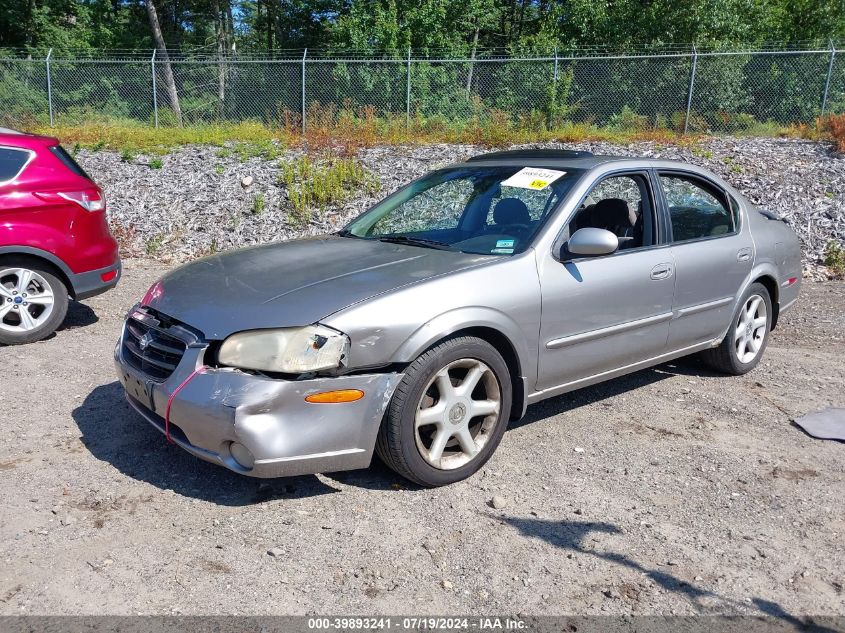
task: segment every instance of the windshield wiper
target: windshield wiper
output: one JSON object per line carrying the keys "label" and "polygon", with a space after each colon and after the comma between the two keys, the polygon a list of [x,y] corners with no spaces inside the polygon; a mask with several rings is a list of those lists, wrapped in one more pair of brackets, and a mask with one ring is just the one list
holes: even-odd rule
{"label": "windshield wiper", "polygon": [[408,244],[418,246],[443,250],[454,250],[449,244],[440,241],[423,238],[401,235],[394,235],[392,236],[386,236],[378,237],[379,241],[391,243]]}

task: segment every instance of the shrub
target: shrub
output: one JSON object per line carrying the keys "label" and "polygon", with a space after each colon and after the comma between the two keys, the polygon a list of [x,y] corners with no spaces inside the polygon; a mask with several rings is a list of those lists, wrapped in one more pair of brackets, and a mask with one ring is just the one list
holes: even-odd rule
{"label": "shrub", "polygon": [[608,121],[608,127],[612,129],[641,131],[647,129],[649,125],[647,117],[635,113],[630,107],[625,105],[620,112],[611,116]]}
{"label": "shrub", "polygon": [[838,152],[845,152],[845,113],[837,115],[829,115],[818,120],[817,126],[820,130],[828,135],[833,141]]}
{"label": "shrub", "polygon": [[166,236],[162,232],[154,235],[145,242],[145,250],[147,255],[152,257],[158,254],[165,242]]}
{"label": "shrub", "polygon": [[829,240],[825,247],[824,256],[824,263],[831,271],[835,276],[841,278],[845,277],[845,249],[836,240]]}

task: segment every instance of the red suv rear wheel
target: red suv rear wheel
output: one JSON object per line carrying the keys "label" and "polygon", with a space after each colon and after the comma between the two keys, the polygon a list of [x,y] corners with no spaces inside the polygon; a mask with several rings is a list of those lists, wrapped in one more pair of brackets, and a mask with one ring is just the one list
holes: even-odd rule
{"label": "red suv rear wheel", "polygon": [[0,343],[10,345],[29,343],[42,339],[54,332],[64,320],[68,307],[68,292],[64,284],[47,265],[35,259],[19,257],[0,258]]}

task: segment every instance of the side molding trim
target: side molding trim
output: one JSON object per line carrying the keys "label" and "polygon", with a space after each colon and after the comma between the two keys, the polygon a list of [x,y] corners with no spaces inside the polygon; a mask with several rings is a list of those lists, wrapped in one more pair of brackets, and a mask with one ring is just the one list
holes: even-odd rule
{"label": "side molding trim", "polygon": [[678,318],[727,305],[735,300],[735,296],[730,296],[724,298],[704,303],[686,307],[678,310],[676,318]]}
{"label": "side molding trim", "polygon": [[668,321],[673,318],[673,312],[668,312],[603,328],[551,340],[546,343],[546,349],[556,349],[601,338],[612,335],[626,332],[650,325],[656,324]]}

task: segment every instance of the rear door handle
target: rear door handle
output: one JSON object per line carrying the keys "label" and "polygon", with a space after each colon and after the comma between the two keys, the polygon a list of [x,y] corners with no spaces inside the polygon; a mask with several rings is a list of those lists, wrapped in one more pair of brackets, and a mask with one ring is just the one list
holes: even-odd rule
{"label": "rear door handle", "polygon": [[673,269],[671,264],[667,263],[662,263],[653,267],[651,271],[650,277],[654,280],[660,280],[669,278],[672,274]]}
{"label": "rear door handle", "polygon": [[752,253],[751,248],[742,248],[737,253],[737,261],[744,262],[750,260]]}

